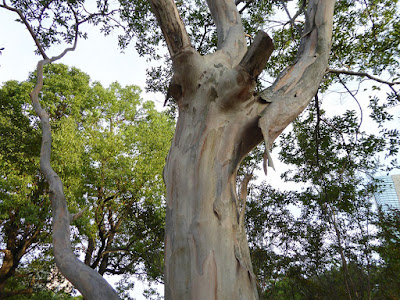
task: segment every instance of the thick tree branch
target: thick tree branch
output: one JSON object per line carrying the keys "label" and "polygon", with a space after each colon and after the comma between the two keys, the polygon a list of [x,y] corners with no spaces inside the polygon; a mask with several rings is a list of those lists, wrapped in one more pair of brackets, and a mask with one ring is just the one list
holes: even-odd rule
{"label": "thick tree branch", "polygon": [[246,69],[252,78],[257,78],[262,71],[263,71],[268,60],[273,51],[274,47],[273,42],[269,36],[264,31],[259,31],[256,36],[254,41],[250,47],[241,61],[239,65]]}
{"label": "thick tree branch", "polygon": [[245,35],[240,15],[233,0],[207,0],[210,11],[217,28],[218,44],[218,49],[222,49],[228,53],[234,64],[237,63],[235,59],[240,61],[247,50]]}
{"label": "thick tree branch", "polygon": [[[266,150],[270,147],[278,135],[303,111],[315,94],[326,71],[331,44],[333,14],[335,1],[331,0],[311,0],[309,3],[306,17],[306,24],[297,57],[296,61],[293,65],[282,72],[272,86],[263,91],[260,95],[261,99],[270,102],[262,113],[259,122],[264,138]],[[267,150],[264,157],[269,157]]]}
{"label": "thick tree branch", "polygon": [[157,19],[159,25],[163,33],[165,39],[172,59],[179,53],[187,48],[192,48],[190,40],[180,16],[174,1],[172,0],[150,0],[153,12]]}
{"label": "thick tree branch", "polygon": [[359,72],[347,70],[339,70],[327,68],[326,72],[328,73],[337,74],[353,75],[355,76],[366,77],[377,82],[385,84],[389,86],[399,85],[400,83],[400,81],[395,81],[391,82],[383,80],[379,78],[364,72]]}

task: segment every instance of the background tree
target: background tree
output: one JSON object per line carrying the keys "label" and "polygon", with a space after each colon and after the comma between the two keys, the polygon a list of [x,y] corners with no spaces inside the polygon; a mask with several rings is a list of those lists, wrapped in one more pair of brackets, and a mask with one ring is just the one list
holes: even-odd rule
{"label": "background tree", "polygon": [[399,232],[396,227],[397,214],[388,219],[378,217],[376,210],[372,208],[373,193],[377,191],[377,184],[372,175],[381,168],[387,168],[378,161],[378,155],[396,156],[399,140],[398,131],[394,132],[393,141],[387,138],[386,130],[376,133],[367,133],[360,129],[360,122],[354,111],[348,111],[342,116],[329,117],[327,113],[319,109],[319,102],[317,97],[305,113],[293,123],[293,131],[282,135],[280,142],[280,158],[292,168],[283,174],[284,180],[295,182],[300,188],[295,192],[279,192],[268,186],[255,187],[248,208],[248,227],[252,255],[255,259],[262,292],[267,299],[306,299],[310,298],[373,299],[386,295],[399,295],[397,290],[388,281],[384,293],[382,289],[382,272],[397,269],[397,264],[388,256],[397,254],[392,247],[397,241],[388,237]]}
{"label": "background tree", "polygon": [[[152,103],[141,100],[139,96],[140,90],[134,86],[121,87],[117,82],[106,89],[96,82],[91,84],[88,76],[75,68],[52,64],[45,68],[41,101],[48,109],[54,134],[52,160],[55,169],[66,184],[64,189],[70,211],[81,215],[74,223],[74,242],[77,247],[76,252],[85,255],[85,263],[102,274],[113,274],[140,275],[152,280],[162,278],[162,245],[164,218],[162,168],[173,131],[173,121],[164,114],[156,111]],[[2,167],[2,238],[5,247],[3,251],[6,255],[1,269],[4,273],[2,292],[2,297],[18,292],[37,295],[48,289],[54,272],[54,263],[50,253],[50,217],[48,197],[48,187],[38,169],[40,132],[37,118],[32,118],[27,93],[36,81],[34,73],[27,82],[18,83],[14,81],[6,82],[1,90],[2,112]]]}

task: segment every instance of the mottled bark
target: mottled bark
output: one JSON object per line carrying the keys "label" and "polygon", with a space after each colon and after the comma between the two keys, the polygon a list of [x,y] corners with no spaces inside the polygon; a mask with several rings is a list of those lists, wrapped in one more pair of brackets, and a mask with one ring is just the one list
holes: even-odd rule
{"label": "mottled bark", "polygon": [[[257,145],[264,140],[268,149],[273,141],[294,118],[300,114],[315,93],[326,69],[330,45],[334,0],[310,0],[307,15],[307,22],[297,60],[294,65],[282,74],[273,85],[259,96],[254,93],[255,81],[272,51],[272,42],[265,33],[259,33],[251,47],[247,50],[242,24],[234,2],[230,0],[207,0],[217,28],[218,36],[218,49],[215,53],[202,57],[190,46],[190,42],[180,43],[189,40],[175,8],[161,9],[156,0],[152,0],[154,12],[163,31],[173,61],[174,77],[172,94],[180,108],[175,136],[165,165],[164,178],[167,189],[167,206],[165,248],[165,298],[177,300],[184,299],[258,299],[255,277],[252,268],[243,221],[246,181],[239,198],[237,194],[236,183],[237,170],[243,158]],[[168,6],[175,6],[172,1],[168,0]],[[265,160],[270,159],[266,150]],[[160,14],[169,14],[161,19]],[[170,39],[177,35],[181,39]]]}

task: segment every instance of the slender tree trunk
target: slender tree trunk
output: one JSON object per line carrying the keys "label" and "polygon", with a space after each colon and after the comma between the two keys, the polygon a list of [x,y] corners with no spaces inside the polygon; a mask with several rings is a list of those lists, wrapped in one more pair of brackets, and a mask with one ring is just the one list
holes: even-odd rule
{"label": "slender tree trunk", "polygon": [[58,57],[39,61],[37,68],[37,82],[34,89],[30,94],[31,100],[36,113],[40,118],[42,130],[42,140],[40,158],[40,168],[49,184],[49,196],[52,208],[53,226],[52,234],[53,242],[53,252],[56,265],[62,274],[81,292],[85,299],[92,300],[106,299],[109,300],[120,299],[116,292],[100,274],[86,265],[77,258],[72,250],[70,238],[70,223],[73,219],[68,210],[62,182],[56,172],[52,169],[50,157],[51,153],[51,144],[52,140],[49,116],[42,107],[39,100],[39,94],[43,85],[43,66],[48,63],[55,61],[69,51],[75,48],[68,48]]}

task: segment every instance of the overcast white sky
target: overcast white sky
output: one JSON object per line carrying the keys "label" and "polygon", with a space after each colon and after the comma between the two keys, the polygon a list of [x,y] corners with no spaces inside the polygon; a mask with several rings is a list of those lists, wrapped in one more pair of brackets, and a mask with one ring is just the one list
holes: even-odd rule
{"label": "overcast white sky", "polygon": [[[145,83],[146,60],[142,57],[139,57],[132,45],[122,53],[119,49],[117,41],[117,35],[111,35],[106,37],[95,28],[89,32],[89,38],[86,40],[80,39],[76,50],[67,54],[66,56],[57,62],[77,67],[90,76],[93,81],[100,81],[104,86],[108,86],[112,81],[117,81],[123,85],[134,84],[140,86],[144,91]],[[5,49],[0,57],[0,84],[8,80],[14,79],[20,81],[27,79],[29,73],[34,70],[40,57],[34,54],[35,46],[31,37],[23,25],[14,21],[18,15],[0,8],[0,48],[4,47]],[[156,100],[157,104],[163,105],[164,100],[162,95],[146,94],[144,97],[148,100]],[[56,51],[49,51],[49,56],[59,54],[61,47]]]}

